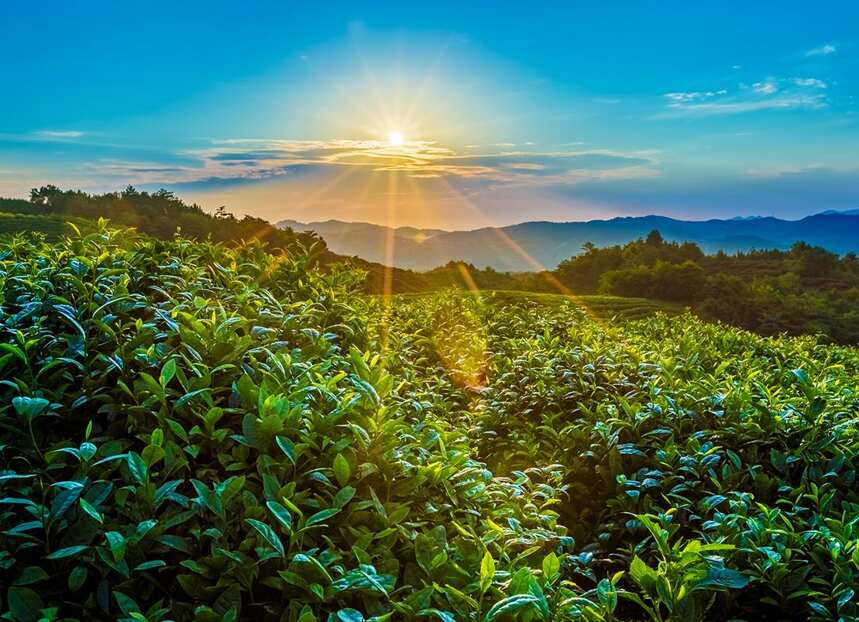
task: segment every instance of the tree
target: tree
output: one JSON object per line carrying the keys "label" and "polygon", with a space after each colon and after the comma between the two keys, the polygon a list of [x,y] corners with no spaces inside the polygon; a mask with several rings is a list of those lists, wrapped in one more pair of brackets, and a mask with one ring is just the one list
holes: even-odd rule
{"label": "tree", "polygon": [[649,232],[646,238],[646,244],[653,246],[662,246],[665,242],[660,232],[654,229]]}
{"label": "tree", "polygon": [[651,269],[645,266],[636,266],[636,267],[619,270],[612,270],[604,273],[599,279],[599,292],[605,294],[632,297],[651,297],[653,286],[653,274]]}
{"label": "tree", "polygon": [[64,194],[62,190],[53,185],[46,185],[37,189],[35,188],[31,189],[30,194],[30,202],[45,209],[55,208],[58,201],[56,200]]}
{"label": "tree", "polygon": [[692,303],[698,301],[705,282],[705,274],[703,269],[693,261],[686,261],[680,265],[672,264],[662,261],[658,261],[651,270],[652,286],[651,290],[654,297],[665,300]]}
{"label": "tree", "polygon": [[791,250],[791,254],[795,259],[797,263],[797,269],[800,275],[805,278],[828,278],[834,273],[838,266],[839,261],[837,255],[826,250],[820,247],[813,247],[803,242],[795,243]]}

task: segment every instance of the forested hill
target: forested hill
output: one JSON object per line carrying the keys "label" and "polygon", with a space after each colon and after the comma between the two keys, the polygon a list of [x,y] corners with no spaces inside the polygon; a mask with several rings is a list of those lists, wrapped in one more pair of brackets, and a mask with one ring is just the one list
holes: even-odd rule
{"label": "forested hill", "polygon": [[24,231],[41,231],[53,239],[71,231],[67,223],[85,228],[94,221],[103,218],[108,219],[112,224],[133,227],[142,233],[161,239],[169,239],[178,234],[200,240],[210,238],[215,241],[230,244],[254,240],[265,242],[273,249],[289,248],[297,244],[311,251],[310,260],[321,265],[329,265],[347,261],[367,274],[364,284],[365,291],[378,292],[393,288],[397,291],[424,291],[433,286],[418,273],[391,268],[356,257],[348,257],[332,252],[323,239],[313,232],[295,232],[288,228],[275,226],[265,220],[249,216],[238,218],[221,207],[211,215],[195,204],[187,204],[167,190],[153,192],[139,191],[129,185],[123,192],[93,194],[72,190],[62,190],[51,184],[31,191],[31,200],[0,198],[0,233],[14,233]]}
{"label": "forested hill", "polygon": [[[366,273],[361,288],[367,293],[399,293],[431,291],[448,288],[607,295],[648,299],[691,306],[700,315],[765,334],[818,334],[836,342],[854,344],[859,342],[859,268],[855,253],[841,255],[800,241],[787,250],[705,254],[705,249],[692,242],[677,243],[666,239],[656,230],[628,243],[601,248],[587,242],[552,271],[505,272],[464,262],[449,262],[422,273],[334,253],[316,233],[277,228],[266,221],[253,217],[236,218],[221,208],[212,216],[195,205],[187,205],[167,191],[141,192],[130,187],[120,193],[94,195],[47,186],[33,191],[30,201],[0,199],[0,232],[41,231],[54,239],[71,230],[66,221],[82,229],[93,225],[94,219],[107,218],[116,224],[134,227],[148,235],[169,240],[177,233],[197,239],[209,238],[233,246],[256,239],[266,242],[270,249],[302,247],[309,250],[309,262],[330,272],[345,261]],[[397,231],[397,244],[418,238],[424,231],[403,228]],[[818,218],[859,218],[853,215],[827,214]]]}
{"label": "forested hill", "polygon": [[319,249],[327,248],[319,236],[309,232],[296,233],[288,229],[278,228],[263,219],[247,216],[240,219],[221,208],[213,215],[208,214],[199,206],[186,204],[170,192],[163,190],[151,193],[137,190],[130,186],[120,193],[90,194],[73,190],[62,190],[50,184],[31,191],[31,200],[0,199],[0,211],[8,213],[92,219],[107,218],[114,224],[133,227],[143,233],[159,238],[169,238],[178,232],[188,237],[201,239],[210,237],[215,241],[228,242],[242,240],[258,239],[276,247],[285,248],[297,241],[305,245],[316,244]]}
{"label": "forested hill", "polygon": [[[629,243],[655,229],[668,241],[695,242],[707,253],[747,251],[757,249],[788,249],[795,243],[801,241],[841,254],[859,250],[859,214],[852,212],[827,212],[792,221],[769,217],[743,219],[687,221],[659,216],[628,217],[577,222],[528,222],[499,228],[489,227],[468,231],[445,231],[404,228],[391,229],[371,224],[334,221],[306,223],[283,221],[279,224],[297,231],[313,230],[323,237],[333,252],[348,255],[356,255],[368,260],[384,262],[393,256],[393,265],[404,268],[427,270],[451,261],[463,261],[477,266],[509,271],[532,271],[539,266],[551,269],[567,258],[580,253],[584,244],[589,242],[599,247]],[[391,253],[387,248],[390,239],[395,242]]]}

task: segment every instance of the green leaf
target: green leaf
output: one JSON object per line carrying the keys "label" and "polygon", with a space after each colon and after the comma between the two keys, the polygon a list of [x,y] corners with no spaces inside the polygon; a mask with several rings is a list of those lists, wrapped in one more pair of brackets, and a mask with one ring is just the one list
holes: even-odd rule
{"label": "green leaf", "polygon": [[275,517],[287,531],[291,531],[292,527],[292,517],[288,510],[281,504],[275,501],[267,501],[266,505]]}
{"label": "green leaf", "polygon": [[424,609],[418,612],[418,615],[423,616],[434,616],[443,622],[457,622],[456,618],[452,613],[434,608],[427,608],[429,609]]}
{"label": "green leaf", "polygon": [[324,579],[327,584],[329,584],[333,581],[327,569],[315,558],[304,554],[296,554],[292,559],[293,563],[300,565],[308,565],[320,576]]}
{"label": "green leaf", "polygon": [[512,614],[526,608],[535,608],[539,600],[537,597],[531,594],[518,594],[503,599],[494,604],[487,613],[484,618],[484,622],[489,622],[503,616]]}
{"label": "green leaf", "polygon": [[46,559],[54,560],[66,558],[75,556],[88,549],[90,547],[83,545],[76,545],[74,546],[66,547],[53,552],[46,556]]}
{"label": "green leaf", "polygon": [[836,605],[839,610],[845,607],[849,603],[854,602],[855,590],[849,587],[847,587],[842,590],[837,600]]}
{"label": "green leaf", "polygon": [[480,573],[480,583],[481,593],[485,593],[491,586],[495,575],[495,563],[489,551],[486,551],[481,562]]}
{"label": "green leaf", "polygon": [[0,350],[8,352],[13,355],[26,364],[29,361],[24,351],[18,347],[12,344],[4,343],[0,343]]}
{"label": "green leaf", "polygon": [[129,471],[134,479],[141,484],[145,483],[148,476],[148,468],[142,458],[135,452],[129,452],[126,459]]}
{"label": "green leaf", "polygon": [[30,588],[22,587],[10,587],[7,592],[7,605],[14,617],[19,622],[36,622],[41,618],[40,611],[44,606],[43,602],[39,594]]}
{"label": "green leaf", "polygon": [[336,494],[333,500],[333,505],[338,508],[341,508],[348,504],[356,494],[356,489],[350,486],[345,486]]}
{"label": "green leaf", "polygon": [[650,594],[655,587],[658,576],[654,570],[646,565],[644,561],[635,555],[630,565],[630,575],[637,584]]}
{"label": "green leaf", "polygon": [[333,469],[336,478],[341,487],[345,486],[348,482],[351,475],[351,468],[348,461],[346,459],[341,453],[338,453],[333,462]]}
{"label": "green leaf", "polygon": [[293,443],[287,438],[281,436],[277,436],[276,441],[277,445],[290,461],[294,466],[296,462],[295,451]]}
{"label": "green leaf", "polygon": [[80,506],[82,510],[98,522],[103,524],[103,519],[100,513],[85,499],[82,496],[78,501]]}
{"label": "green leaf", "polygon": [[614,612],[617,605],[618,598],[615,586],[607,579],[602,579],[597,586],[597,595],[601,603],[607,607],[610,612]]}
{"label": "green leaf", "polygon": [[159,382],[162,387],[164,387],[173,379],[176,374],[176,359],[169,359],[164,365],[161,370],[159,378]]}
{"label": "green leaf", "polygon": [[131,615],[141,611],[134,599],[114,589],[113,594],[121,611],[127,615]]}
{"label": "green leaf", "polygon": [[362,613],[354,609],[348,608],[339,610],[336,614],[336,619],[340,622],[364,622],[365,619]]}
{"label": "green leaf", "polygon": [[806,386],[811,384],[811,380],[807,372],[800,368],[792,369],[792,373],[799,383]]}
{"label": "green leaf", "polygon": [[50,404],[49,400],[39,397],[30,397],[20,396],[13,398],[12,403],[17,414],[23,416],[26,420],[31,420],[42,414]]}
{"label": "green leaf", "polygon": [[89,461],[96,454],[97,450],[96,446],[92,443],[88,442],[83,442],[80,446],[79,451],[81,458],[85,461]]}
{"label": "green leaf", "polygon": [[668,542],[667,539],[667,532],[653,520],[654,517],[647,515],[640,514],[635,516],[652,535],[661,554],[666,557],[670,555]]}
{"label": "green leaf", "polygon": [[45,571],[45,570],[37,566],[29,566],[23,570],[14,583],[17,586],[29,585],[40,582],[50,577]]}
{"label": "green leaf", "polygon": [[427,574],[431,574],[433,570],[446,560],[445,552],[447,544],[445,525],[439,525],[429,531],[419,534],[415,540],[415,557],[419,565]]}
{"label": "green leaf", "polygon": [[86,580],[88,573],[87,567],[83,566],[76,566],[69,574],[67,583],[68,587],[71,592],[76,592],[82,587]]}
{"label": "green leaf", "polygon": [[126,539],[121,533],[114,531],[107,531],[105,536],[114,559],[118,562],[122,561],[125,555],[126,547]]}
{"label": "green leaf", "polygon": [[544,557],[542,564],[542,569],[545,580],[549,581],[557,575],[560,569],[560,562],[556,554],[553,551]]}
{"label": "green leaf", "polygon": [[708,587],[715,586],[736,589],[741,589],[747,586],[749,582],[749,578],[742,573],[732,569],[721,566],[713,565],[709,567],[706,577],[696,585],[699,587]]}
{"label": "green leaf", "polygon": [[285,554],[284,547],[280,539],[274,530],[268,525],[258,520],[249,518],[244,520],[249,524],[283,557]]}
{"label": "green leaf", "polygon": [[340,512],[340,510],[336,508],[330,508],[328,509],[322,510],[310,516],[305,523],[305,527],[316,525],[322,523],[333,516]]}

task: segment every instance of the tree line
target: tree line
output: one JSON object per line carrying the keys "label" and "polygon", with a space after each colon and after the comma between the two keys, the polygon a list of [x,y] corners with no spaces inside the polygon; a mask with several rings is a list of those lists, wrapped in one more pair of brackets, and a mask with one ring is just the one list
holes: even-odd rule
{"label": "tree line", "polygon": [[[842,256],[799,241],[788,250],[759,250],[729,254],[723,252],[707,255],[694,243],[665,241],[657,230],[645,237],[622,245],[598,248],[591,244],[586,245],[582,254],[565,260],[550,274],[559,282],[577,294],[594,293],[652,298],[690,305],[702,315],[763,334],[821,334],[837,342],[859,343],[859,260],[854,252]],[[547,286],[532,277],[527,284],[546,291]]]}
{"label": "tree line", "polygon": [[297,244],[314,249],[315,260],[326,266],[347,260],[365,272],[364,291],[370,293],[396,293],[430,291],[449,287],[480,290],[501,289],[540,292],[570,292],[578,295],[601,294],[662,300],[688,305],[701,315],[763,334],[819,334],[838,343],[859,343],[859,260],[854,252],[843,256],[800,242],[788,250],[758,250],[746,252],[705,254],[696,243],[666,241],[657,230],[626,244],[600,248],[587,242],[581,254],[568,258],[552,271],[521,273],[502,272],[455,260],[425,273],[389,267],[356,258],[346,258],[330,252],[319,235],[278,228],[263,219],[250,216],[238,218],[222,207],[211,215],[195,204],[188,205],[169,191],[145,192],[130,186],[121,192],[94,194],[48,186],[32,189],[29,201],[0,200],[0,211],[93,219],[104,218],[165,240],[180,232],[187,237],[230,243],[258,239],[277,249]]}
{"label": "tree line", "polygon": [[[247,215],[238,218],[221,206],[214,214],[207,213],[198,204],[187,204],[170,192],[163,189],[151,193],[128,186],[124,191],[101,194],[91,194],[76,190],[63,190],[53,185],[31,189],[29,201],[14,211],[51,215],[60,215],[90,219],[107,218],[114,224],[132,227],[143,233],[157,238],[168,239],[179,233],[187,237],[225,242],[260,240],[275,248],[288,248],[295,243],[314,248],[318,254],[327,248],[322,238],[313,233],[295,232],[290,229],[280,229],[263,219]],[[4,211],[11,211],[9,205],[3,205]]]}

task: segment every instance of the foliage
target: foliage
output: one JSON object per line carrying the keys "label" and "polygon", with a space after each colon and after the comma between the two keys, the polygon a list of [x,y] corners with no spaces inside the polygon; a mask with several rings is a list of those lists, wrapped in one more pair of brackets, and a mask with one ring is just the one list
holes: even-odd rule
{"label": "foliage", "polygon": [[64,217],[40,214],[36,215],[26,213],[4,212],[0,209],[0,235],[23,232],[44,234],[49,240],[55,240],[74,231],[68,222],[73,222],[79,229],[86,230],[91,227],[91,222],[85,219]]}
{"label": "foliage", "polygon": [[[425,412],[442,409],[468,433],[492,472],[527,475],[535,466],[560,469],[564,493],[553,506],[576,543],[563,557],[564,582],[561,612],[592,620],[633,620],[774,619],[854,619],[858,614],[855,596],[859,575],[859,495],[856,491],[859,351],[820,344],[812,338],[769,339],[703,322],[690,315],[606,323],[580,311],[570,302],[552,307],[515,296],[431,296],[394,300],[383,314],[390,349],[389,370],[426,401]],[[435,348],[438,332],[448,333],[467,362],[475,349],[484,352],[484,380],[480,388],[456,382],[459,369]],[[458,303],[456,317],[446,310]]]}
{"label": "foliage", "polygon": [[[854,254],[842,256],[799,242],[788,251],[770,250],[744,253],[704,255],[696,244],[667,242],[655,231],[645,238],[624,245],[600,248],[587,244],[582,254],[563,261],[553,273],[556,279],[578,295],[599,292],[613,295],[652,298],[689,304],[704,317],[719,320],[766,335],[789,334],[820,334],[839,343],[859,344],[859,262]],[[526,287],[543,291],[532,281]]]}
{"label": "foliage", "polygon": [[[501,617],[509,611],[541,610],[548,606],[529,563],[537,555],[569,544],[553,513],[543,507],[556,479],[551,468],[537,469],[524,481],[496,478],[476,459],[463,431],[446,423],[414,419],[415,400],[401,397],[380,356],[371,354],[363,314],[350,307],[355,279],[349,271],[315,272],[303,248],[272,256],[256,243],[232,250],[210,242],[158,241],[102,227],[95,233],[53,244],[18,237],[4,245],[2,264],[2,473],[0,477],[0,580],[5,616],[15,620],[119,618],[142,620],[183,619],[339,620]],[[487,554],[496,557],[497,574],[476,580]],[[500,530],[509,521],[518,525],[517,532]]]}
{"label": "foliage", "polygon": [[[62,190],[52,185],[31,189],[30,213],[90,219],[106,218],[117,224],[135,228],[142,233],[169,240],[177,231],[188,237],[200,239],[210,238],[216,241],[238,243],[244,240],[260,240],[276,248],[284,248],[298,242],[308,248],[315,244],[317,253],[324,250],[324,242],[313,233],[295,233],[290,230],[278,229],[263,219],[247,216],[239,219],[221,207],[212,215],[205,213],[199,205],[187,205],[172,193],[162,189],[153,193],[139,191],[130,185],[124,191],[98,195],[72,190]],[[19,206],[16,211],[24,212]]]}
{"label": "foliage", "polygon": [[859,344],[859,261],[854,253],[842,256],[799,242],[788,251],[768,250],[743,253],[705,255],[695,243],[667,242],[657,231],[627,244],[602,248],[586,243],[582,253],[560,263],[556,269],[527,273],[506,273],[453,260],[426,273],[391,267],[353,257],[348,259],[330,252],[316,234],[277,228],[264,220],[248,216],[236,219],[223,205],[210,215],[196,205],[188,205],[166,190],[150,193],[130,187],[121,192],[98,195],[48,186],[32,189],[30,201],[0,198],[0,233],[39,231],[54,239],[70,232],[66,220],[85,230],[101,217],[165,240],[178,233],[196,239],[209,239],[234,245],[246,240],[259,240],[275,250],[297,244],[312,250],[313,264],[330,271],[347,260],[357,272],[363,272],[361,290],[374,294],[417,293],[453,288],[465,291],[508,290],[582,295],[605,294],[687,304],[699,315],[764,334],[821,335],[836,343]]}
{"label": "foliage", "polygon": [[50,244],[36,236],[9,238],[0,250],[0,586],[0,616],[13,620],[283,620],[289,622],[387,620],[555,621],[560,620],[850,619],[859,616],[855,596],[859,574],[859,500],[856,489],[859,354],[853,349],[822,345],[813,339],[765,339],[683,315],[606,323],[569,301],[535,302],[525,296],[442,293],[430,296],[364,297],[357,294],[361,276],[342,264],[321,272],[298,240],[274,254],[257,242],[226,246],[209,241],[157,240],[100,223],[92,231]]}

